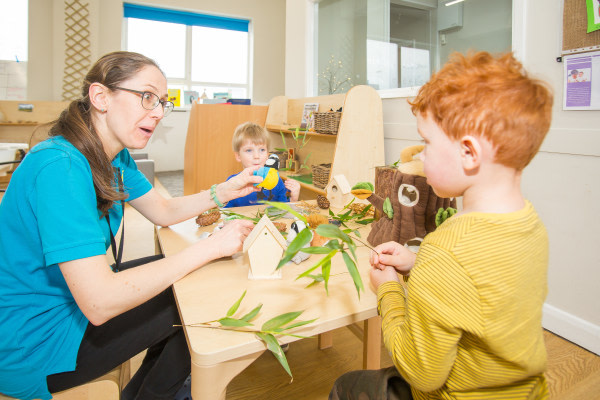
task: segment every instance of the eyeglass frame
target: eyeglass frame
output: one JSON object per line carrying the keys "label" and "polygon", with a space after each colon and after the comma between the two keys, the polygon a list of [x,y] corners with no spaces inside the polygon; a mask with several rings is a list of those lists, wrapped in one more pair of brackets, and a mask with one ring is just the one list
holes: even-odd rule
{"label": "eyeglass frame", "polygon": [[[141,104],[144,109],[149,110],[154,110],[160,104],[163,108],[163,117],[168,116],[175,106],[173,102],[166,100],[161,99],[158,95],[152,92],[148,91],[140,91],[116,86],[111,88],[114,89],[121,90],[125,91],[140,95],[141,97]],[[144,106],[144,97],[147,93],[157,98],[158,100],[154,106],[154,107],[150,109]],[[165,112],[168,103],[172,106],[168,110],[168,112]]]}

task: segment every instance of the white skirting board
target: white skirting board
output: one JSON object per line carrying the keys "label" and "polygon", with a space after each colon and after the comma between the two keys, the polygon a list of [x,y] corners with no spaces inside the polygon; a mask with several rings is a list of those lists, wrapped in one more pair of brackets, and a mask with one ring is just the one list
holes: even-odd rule
{"label": "white skirting board", "polygon": [[600,356],[600,327],[548,304],[544,304],[543,309],[543,319],[542,324],[545,329],[574,343]]}

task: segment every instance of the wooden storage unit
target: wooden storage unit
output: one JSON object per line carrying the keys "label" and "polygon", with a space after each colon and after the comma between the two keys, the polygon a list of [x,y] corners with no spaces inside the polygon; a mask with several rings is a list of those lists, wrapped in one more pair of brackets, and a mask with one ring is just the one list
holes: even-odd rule
{"label": "wooden storage unit", "polygon": [[[306,98],[290,99],[285,96],[277,96],[270,102],[265,126],[272,134],[272,148],[284,147],[280,131],[284,134],[287,147],[295,147],[291,133],[300,124],[305,103],[318,103],[320,112],[343,108],[337,135],[307,132],[308,143],[297,153],[297,159],[303,162],[310,153],[307,165],[332,163],[330,177],[340,174],[345,175],[351,185],[365,181],[375,183],[375,167],[385,165],[382,108],[382,101],[375,89],[362,85],[351,88],[347,93]],[[312,185],[300,182],[302,187],[301,199],[315,198],[317,194],[324,194],[325,191]],[[298,174],[308,174],[311,170],[302,170]]]}
{"label": "wooden storage unit", "polygon": [[[11,143],[30,143],[31,136],[38,125],[53,121],[57,118],[64,109],[68,106],[69,102],[39,101],[0,101],[0,111],[4,117],[0,121],[0,142]],[[34,109],[30,112],[19,110],[19,104],[32,104]]]}
{"label": "wooden storage unit", "polygon": [[240,124],[250,120],[264,127],[267,111],[267,106],[211,104],[198,104],[194,103],[191,110],[184,154],[184,195],[188,195],[209,189],[212,184],[223,182],[231,175],[241,171],[241,164],[235,160],[232,147],[232,139],[235,128]]}
{"label": "wooden storage unit", "polygon": [[[234,158],[231,142],[234,130],[240,124],[247,121],[252,121],[267,128],[272,134],[271,149],[284,147],[280,132],[284,133],[288,147],[295,147],[291,132],[300,124],[305,103],[319,103],[319,111],[343,108],[337,135],[307,132],[308,143],[298,153],[298,159],[304,161],[309,153],[308,165],[332,163],[330,176],[341,174],[345,175],[351,185],[363,181],[375,182],[375,167],[385,164],[382,113],[382,103],[377,91],[368,86],[355,86],[345,94],[341,94],[295,99],[290,99],[285,96],[278,96],[272,99],[268,106],[226,105],[194,104],[191,109],[185,148],[184,171],[184,196],[209,189],[212,184],[223,182],[229,175],[240,172],[241,166]],[[300,199],[306,200],[315,198],[317,194],[325,194],[324,189],[320,189],[311,184],[301,183],[302,188]],[[305,169],[299,174],[309,174],[311,169]],[[282,177],[286,178],[286,172],[281,172]]]}

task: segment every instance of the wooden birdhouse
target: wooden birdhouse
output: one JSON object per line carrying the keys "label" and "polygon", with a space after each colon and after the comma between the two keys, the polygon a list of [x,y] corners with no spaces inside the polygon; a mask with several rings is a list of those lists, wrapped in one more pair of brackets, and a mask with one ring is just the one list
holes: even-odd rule
{"label": "wooden birdhouse", "polygon": [[248,277],[251,279],[281,279],[281,270],[275,270],[287,246],[286,241],[279,231],[268,217],[265,214],[259,221],[243,243],[243,251],[248,254],[250,265]]}
{"label": "wooden birdhouse", "polygon": [[327,199],[329,200],[331,208],[342,208],[352,200],[351,187],[345,175],[340,174],[332,177],[325,189],[327,194]]}

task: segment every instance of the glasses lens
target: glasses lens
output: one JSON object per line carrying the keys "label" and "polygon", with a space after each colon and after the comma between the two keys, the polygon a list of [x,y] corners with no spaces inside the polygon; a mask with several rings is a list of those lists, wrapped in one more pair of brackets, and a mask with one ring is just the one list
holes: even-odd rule
{"label": "glasses lens", "polygon": [[169,101],[165,101],[163,104],[163,113],[164,117],[165,117],[170,114],[174,107],[174,105],[173,103]]}
{"label": "glasses lens", "polygon": [[159,103],[159,97],[156,95],[150,92],[144,92],[142,96],[142,105],[145,109],[149,110],[153,110]]}

